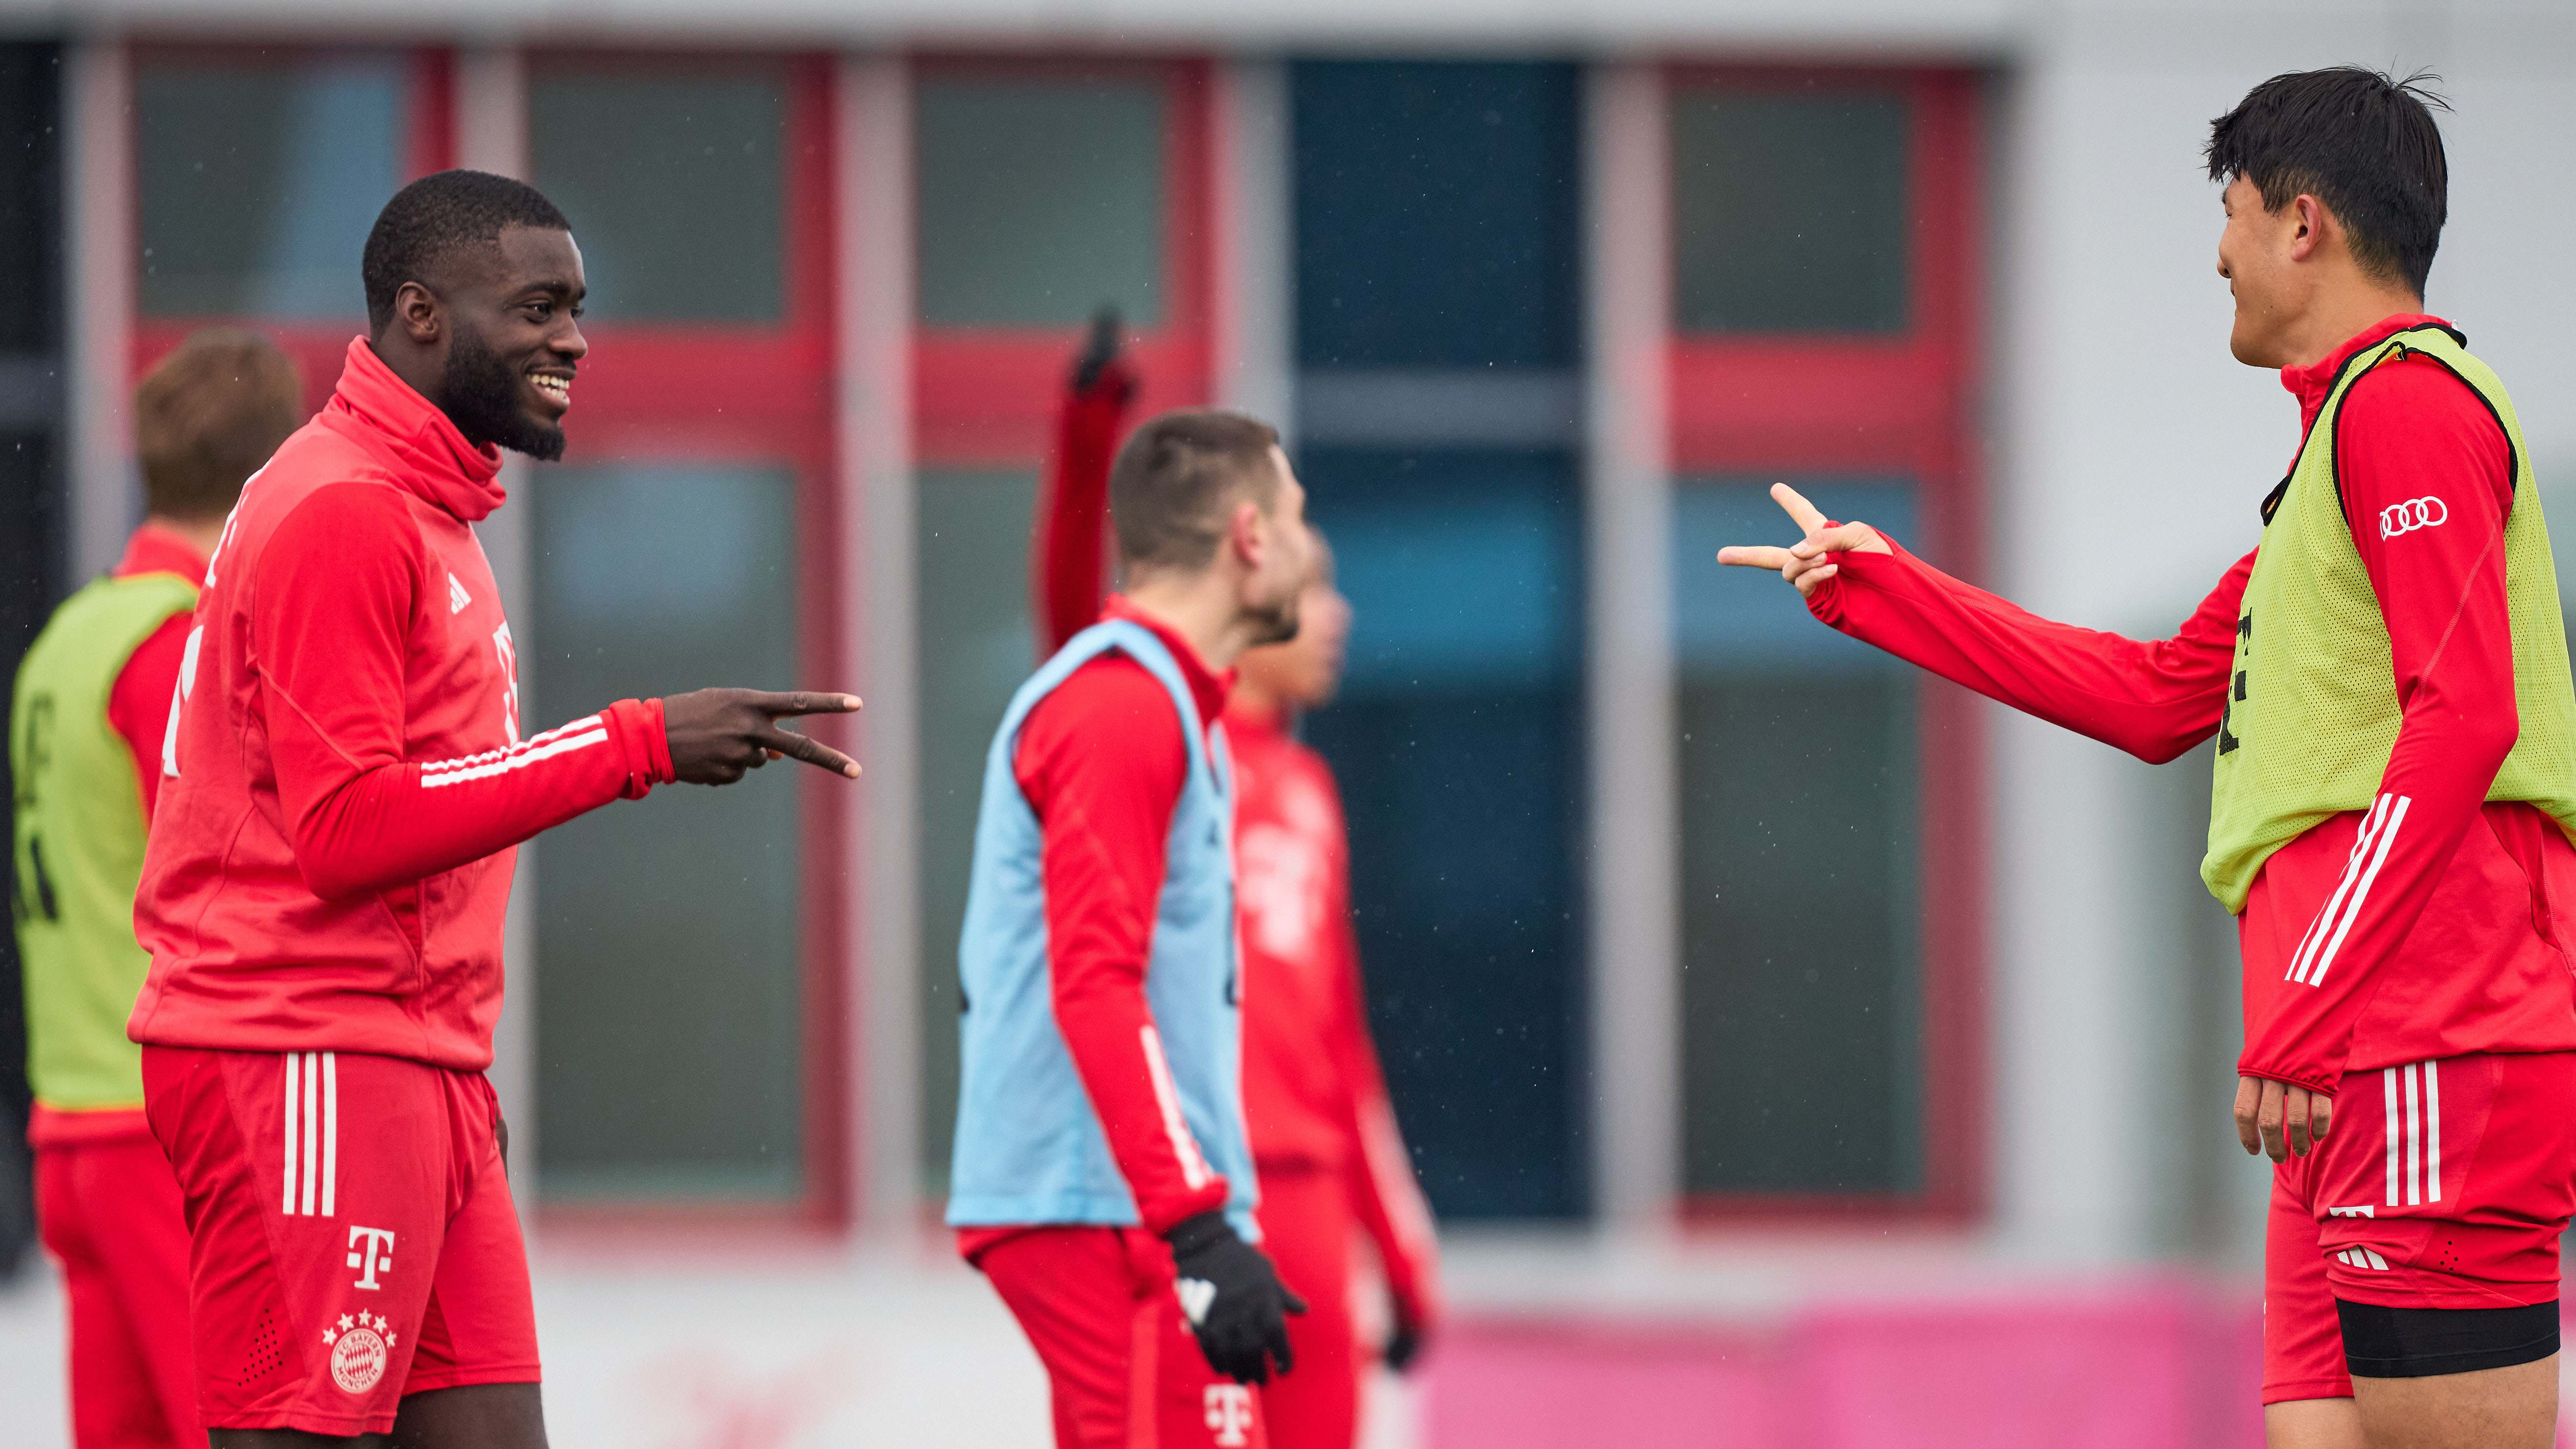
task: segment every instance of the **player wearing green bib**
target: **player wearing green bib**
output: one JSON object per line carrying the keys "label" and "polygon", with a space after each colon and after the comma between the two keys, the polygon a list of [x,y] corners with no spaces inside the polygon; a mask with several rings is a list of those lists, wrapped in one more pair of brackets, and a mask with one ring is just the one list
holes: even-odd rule
{"label": "player wearing green bib", "polygon": [[85,585],[57,610],[21,661],[11,704],[13,916],[25,981],[38,1205],[44,1243],[62,1264],[69,1303],[74,1434],[79,1449],[155,1449],[201,1443],[187,1335],[187,1239],[175,1177],[145,1122],[138,1049],[125,1025],[150,963],[135,937],[132,908],[160,778],[165,732],[206,557],[243,482],[303,419],[300,378],[275,345],[246,333],[206,332],[191,338],[151,373],[135,397],[149,514],[114,571]]}
{"label": "player wearing green bib", "polygon": [[2541,1449],[2552,1442],[2557,1397],[2559,1244],[2576,1199],[2576,706],[2547,531],[2520,422],[2504,384],[2422,300],[2446,211],[2447,158],[2422,88],[2354,67],[2273,77],[2213,124],[2207,159],[2228,211],[2218,258],[2235,300],[2232,355],[2278,373],[2300,404],[2302,435],[2288,475],[2262,499],[2260,539],[2171,639],[2135,641],[2042,620],[1930,568],[1865,524],[1827,521],[1786,487],[1774,490],[1808,536],[1790,548],[1729,548],[1723,561],[1780,569],[1822,621],[2032,714],[2161,763],[2215,736],[2212,822],[2204,879],[2240,919],[2245,1033],[2235,1114],[2241,1143],[2278,1163],[2267,1231],[2263,1395],[2272,1449]]}

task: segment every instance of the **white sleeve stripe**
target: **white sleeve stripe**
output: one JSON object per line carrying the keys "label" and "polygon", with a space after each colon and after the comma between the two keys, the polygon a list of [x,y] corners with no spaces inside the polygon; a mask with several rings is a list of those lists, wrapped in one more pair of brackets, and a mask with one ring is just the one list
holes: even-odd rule
{"label": "white sleeve stripe", "polygon": [[2355,842],[2349,854],[2346,869],[2328,900],[2313,920],[2293,958],[2291,969],[2286,973],[2287,979],[2304,982],[2314,953],[2329,931],[2356,879],[2375,837],[2386,823],[2389,797],[2382,795],[2357,828]]}
{"label": "white sleeve stripe", "polygon": [[1195,1191],[1211,1181],[1212,1175],[1186,1123],[1172,1076],[1155,1027],[1149,1023],[1140,1028],[1140,1039],[1165,1130],[1182,1170],[1186,1187]]}
{"label": "white sleeve stripe", "polygon": [[2335,930],[2312,965],[2307,985],[2319,986],[2338,953],[2342,943],[2360,914],[2370,889],[2385,861],[2411,803],[2411,796],[2394,798],[2394,804],[2366,871],[2360,877],[2351,900]]}
{"label": "white sleeve stripe", "polygon": [[423,762],[421,767],[424,773],[469,769],[505,759],[546,745],[570,733],[605,728],[602,715],[594,714],[541,733],[504,749],[483,752],[475,755],[447,760]]}
{"label": "white sleeve stripe", "polygon": [[511,752],[507,758],[461,768],[451,768],[433,776],[425,769],[420,783],[424,789],[451,785],[508,773],[556,756],[606,742],[608,735],[604,728],[582,735],[554,740],[540,747]]}

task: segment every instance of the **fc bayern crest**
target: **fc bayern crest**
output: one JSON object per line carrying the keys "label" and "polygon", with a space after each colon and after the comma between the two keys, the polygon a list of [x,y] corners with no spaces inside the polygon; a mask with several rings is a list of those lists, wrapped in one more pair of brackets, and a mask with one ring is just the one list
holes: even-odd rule
{"label": "fc bayern crest", "polygon": [[340,1316],[336,1328],[326,1328],[322,1334],[323,1342],[331,1348],[330,1366],[334,1382],[345,1392],[362,1396],[374,1388],[385,1374],[396,1338],[383,1316],[363,1313]]}

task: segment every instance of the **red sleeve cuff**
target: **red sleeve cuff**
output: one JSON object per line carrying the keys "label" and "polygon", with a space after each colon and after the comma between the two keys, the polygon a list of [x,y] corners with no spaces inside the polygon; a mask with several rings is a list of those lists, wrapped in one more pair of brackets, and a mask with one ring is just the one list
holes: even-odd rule
{"label": "red sleeve cuff", "polygon": [[616,729],[629,776],[620,798],[642,798],[655,785],[677,781],[670,754],[663,702],[657,698],[644,700],[628,699],[615,702],[604,711]]}
{"label": "red sleeve cuff", "polygon": [[2341,1074],[2312,1069],[2262,1065],[2246,1061],[2239,1061],[2238,1076],[2276,1081],[2305,1088],[2315,1093],[2333,1098],[2341,1083]]}
{"label": "red sleeve cuff", "polygon": [[1159,1238],[1192,1217],[1224,1209],[1230,1200],[1230,1185],[1223,1175],[1214,1175],[1199,1188],[1159,1201],[1138,1203],[1142,1227]]}

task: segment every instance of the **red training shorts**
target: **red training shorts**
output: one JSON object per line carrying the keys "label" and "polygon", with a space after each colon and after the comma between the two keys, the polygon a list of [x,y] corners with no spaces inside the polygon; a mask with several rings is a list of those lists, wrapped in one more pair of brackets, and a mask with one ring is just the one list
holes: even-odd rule
{"label": "red training shorts", "polygon": [[2479,1054],[2349,1073],[2337,1093],[2327,1141],[2277,1167],[2266,1244],[2264,1403],[2351,1394],[2335,1300],[2405,1309],[2491,1309],[2551,1303],[2559,1297],[2559,1240],[2576,1208],[2576,1052],[2537,1054]]}
{"label": "red training shorts", "polygon": [[1056,1443],[1060,1449],[1267,1449],[1260,1388],[1236,1383],[1210,1369],[1179,1306],[1171,1250],[1162,1240],[1137,1228],[1068,1225],[1036,1227],[997,1238],[977,1229],[970,1240],[991,1243],[974,1251],[972,1261],[988,1277],[1032,1343],[1049,1376]]}
{"label": "red training shorts", "polygon": [[202,1449],[187,1325],[187,1239],[179,1193],[166,1156],[144,1128],[140,1112],[119,1112],[133,1123],[129,1133],[80,1141],[40,1142],[35,1151],[35,1182],[42,1241],[61,1266],[69,1315],[70,1379],[73,1438],[80,1449]]}
{"label": "red training shorts", "polygon": [[1270,1256],[1283,1283],[1310,1306],[1307,1313],[1286,1320],[1296,1369],[1265,1386],[1262,1394],[1272,1449],[1351,1449],[1357,1437],[1360,1362],[1352,1315],[1355,1222],[1349,1180],[1340,1169],[1301,1166],[1260,1171],[1262,1247]]}
{"label": "red training shorts", "polygon": [[291,1429],[340,1436],[390,1431],[403,1395],[468,1384],[534,1382],[540,1378],[526,1258],[496,1138],[497,1102],[484,1076],[389,1057],[327,1053],[247,1053],[145,1046],[141,1059],[150,1123],[176,1171],[190,1235],[189,1288],[201,1415],[206,1428]]}

